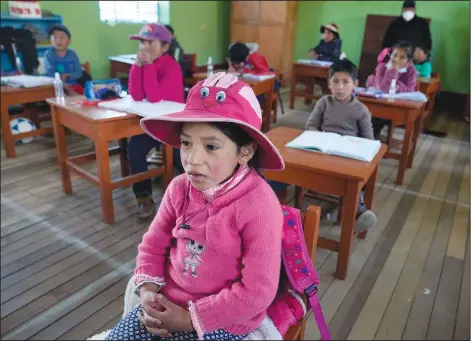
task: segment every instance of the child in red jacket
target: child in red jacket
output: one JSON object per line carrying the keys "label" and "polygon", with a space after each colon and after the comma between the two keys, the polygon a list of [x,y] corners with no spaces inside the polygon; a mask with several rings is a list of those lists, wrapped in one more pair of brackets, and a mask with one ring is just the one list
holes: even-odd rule
{"label": "child in red jacket", "polygon": [[228,56],[227,61],[229,65],[228,73],[249,73],[256,74],[269,73],[270,69],[268,63],[266,59],[263,55],[258,52],[259,47],[257,43],[245,43],[237,42],[232,44],[229,48]]}

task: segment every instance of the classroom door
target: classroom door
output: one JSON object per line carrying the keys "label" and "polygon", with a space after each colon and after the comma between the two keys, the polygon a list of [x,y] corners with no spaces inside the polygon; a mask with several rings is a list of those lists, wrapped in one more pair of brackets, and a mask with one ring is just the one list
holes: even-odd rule
{"label": "classroom door", "polygon": [[231,28],[231,42],[241,41],[246,43],[251,42],[255,42],[259,44],[259,52],[265,56],[270,66],[283,74],[283,79],[284,83],[289,81],[291,72],[295,35],[295,30],[297,11],[297,1],[232,1]]}

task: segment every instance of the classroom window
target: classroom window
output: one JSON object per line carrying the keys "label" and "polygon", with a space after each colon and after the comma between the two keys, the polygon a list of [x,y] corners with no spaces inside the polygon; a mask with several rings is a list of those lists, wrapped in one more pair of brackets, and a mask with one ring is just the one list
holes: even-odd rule
{"label": "classroom window", "polygon": [[150,23],[148,22],[167,24],[169,23],[169,1],[99,1],[100,20],[104,22],[117,23]]}

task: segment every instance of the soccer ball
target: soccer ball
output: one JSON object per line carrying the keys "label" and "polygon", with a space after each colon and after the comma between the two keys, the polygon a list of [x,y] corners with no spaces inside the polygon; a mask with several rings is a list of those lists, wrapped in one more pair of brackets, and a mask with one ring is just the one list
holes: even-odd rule
{"label": "soccer ball", "polygon": [[[32,121],[27,118],[21,117],[17,118],[15,118],[10,121],[10,127],[12,131],[12,134],[16,135],[17,134],[35,131],[37,129],[35,125]],[[29,137],[19,140],[15,141],[20,144],[25,144],[29,143],[33,141],[34,137]]]}

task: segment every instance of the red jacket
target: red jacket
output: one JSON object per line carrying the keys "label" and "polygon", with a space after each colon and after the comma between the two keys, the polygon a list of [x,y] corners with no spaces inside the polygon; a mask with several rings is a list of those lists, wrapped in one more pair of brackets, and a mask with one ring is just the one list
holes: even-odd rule
{"label": "red jacket", "polygon": [[247,64],[243,71],[244,73],[248,73],[257,74],[270,72],[270,69],[267,61],[265,57],[259,53],[257,52],[252,52],[247,59]]}

